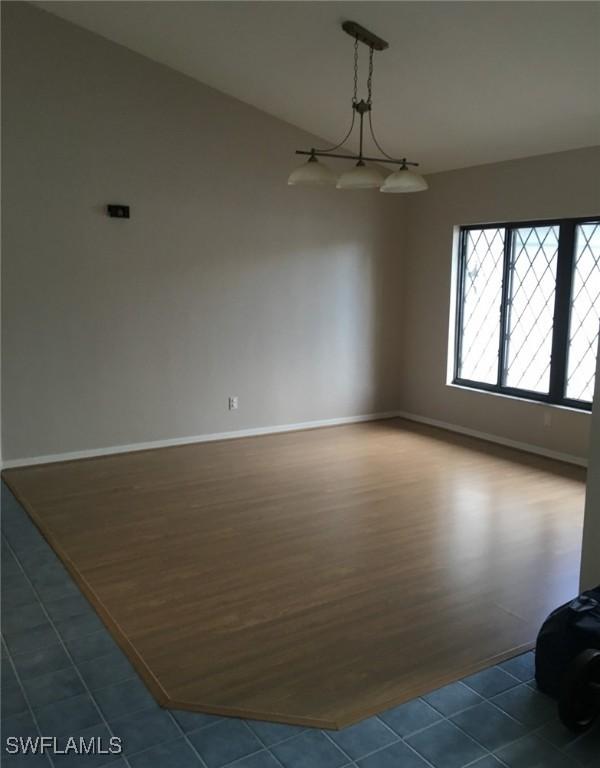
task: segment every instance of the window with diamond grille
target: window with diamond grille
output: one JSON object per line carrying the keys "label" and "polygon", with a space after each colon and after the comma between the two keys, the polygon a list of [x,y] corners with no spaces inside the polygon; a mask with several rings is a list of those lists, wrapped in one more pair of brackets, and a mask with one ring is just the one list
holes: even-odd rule
{"label": "window with diamond grille", "polygon": [[466,236],[464,263],[464,283],[462,325],[462,350],[460,364],[460,375],[465,378],[491,383],[496,381],[498,372],[498,359],[500,324],[500,299],[502,283],[504,244],[504,230],[496,228],[469,231]]}
{"label": "window with diamond grille", "polygon": [[510,285],[508,301],[504,379],[503,383],[510,387],[544,393],[549,393],[550,366],[555,295],[558,246],[558,227],[533,227],[515,229],[512,233],[509,281]]}
{"label": "window with diamond grille", "polygon": [[591,222],[576,226],[574,270],[570,313],[570,328],[566,393],[569,398],[591,402],[593,397],[600,321],[600,222]]}
{"label": "window with diamond grille", "polygon": [[454,383],[491,391],[586,409],[590,408],[593,395],[600,319],[600,219],[566,219],[555,221],[461,227],[460,242]]}

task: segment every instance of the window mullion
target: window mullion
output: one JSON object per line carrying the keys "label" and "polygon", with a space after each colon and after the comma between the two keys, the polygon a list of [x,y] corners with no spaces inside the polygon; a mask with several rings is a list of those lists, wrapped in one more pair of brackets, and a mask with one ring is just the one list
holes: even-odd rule
{"label": "window mullion", "polygon": [[455,333],[455,346],[454,377],[455,381],[460,375],[460,368],[462,349],[463,319],[464,289],[464,277],[466,252],[466,231],[461,229],[459,237],[459,248],[457,286],[457,307]]}
{"label": "window mullion", "polygon": [[557,403],[563,400],[565,396],[565,381],[569,340],[570,309],[573,272],[575,229],[575,222],[567,220],[561,223],[557,259],[557,272],[554,317],[550,377],[550,401]]}
{"label": "window mullion", "polygon": [[503,271],[500,313],[500,332],[499,345],[497,386],[501,387],[504,385],[505,377],[505,370],[508,340],[507,335],[510,308],[509,303],[509,297],[511,277],[512,241],[512,230],[508,227],[505,228],[504,244]]}

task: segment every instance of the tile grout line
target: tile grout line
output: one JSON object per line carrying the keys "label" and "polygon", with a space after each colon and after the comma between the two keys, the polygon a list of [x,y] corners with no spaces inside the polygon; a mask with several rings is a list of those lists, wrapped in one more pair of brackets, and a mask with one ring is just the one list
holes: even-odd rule
{"label": "tile grout line", "polygon": [[[434,765],[409,744],[386,723],[377,716],[375,716],[377,720],[381,722],[395,737],[395,741],[363,755],[355,760],[362,760],[383,751],[387,748],[399,743],[404,744],[408,749],[419,757],[424,763],[432,768],[436,768]],[[354,763],[353,759],[343,750],[327,732],[323,731],[321,732],[336,746],[337,746],[344,755],[349,758],[350,763]]]}
{"label": "tile grout line", "polygon": [[[59,633],[56,629],[54,621],[50,616],[36,588],[21,564],[20,560],[16,555],[14,548],[6,536],[4,536],[9,550],[17,562],[18,565],[34,592],[38,597],[40,605],[51,626],[56,633],[60,644],[70,661],[85,690],[93,703],[100,717],[102,722],[112,736],[116,736],[100,708],[73,658]],[[124,761],[126,766],[131,767],[126,756],[122,752],[121,757]]]}
{"label": "tile grout line", "polygon": [[[403,738],[397,733],[386,723],[377,716],[378,721],[395,737],[394,741],[387,744],[363,755],[356,760],[362,760],[367,758],[375,754],[399,743],[405,744],[406,746],[414,752],[415,750],[409,745],[405,743]],[[432,765],[427,761],[426,761],[428,765]]]}
{"label": "tile grout line", "polygon": [[[279,759],[276,754],[273,753],[263,740],[258,733],[254,732],[252,728],[249,725],[246,719],[241,719],[242,722],[249,732],[253,734],[253,735],[267,752],[271,755],[281,768],[286,768],[283,764]],[[289,738],[295,738],[305,732],[303,731],[297,734]]]}
{"label": "tile grout line", "polygon": [[[371,716],[378,721],[395,737],[393,741],[367,753],[357,758],[351,758],[341,746],[325,731],[321,731],[345,756],[349,758],[350,762],[354,763],[359,760],[362,760],[386,749],[398,743],[403,742],[403,738],[398,734],[386,723],[377,715]],[[366,720],[353,724],[358,725]]]}
{"label": "tile grout line", "polygon": [[541,732],[549,723],[550,721],[538,727],[532,734],[561,753],[585,768],[585,763],[582,763],[578,758],[574,758],[569,755],[566,750],[571,746],[581,741],[586,736],[586,732],[575,736],[570,742],[563,746],[560,746],[552,742],[549,737],[545,736]]}
{"label": "tile grout line", "polygon": [[[497,758],[495,752],[491,750],[480,742],[476,737],[469,733],[449,717],[445,719],[452,725],[469,738],[476,744],[485,750],[487,754]],[[495,709],[510,720],[511,720],[521,726],[527,728],[525,724],[510,715],[496,705],[489,699],[484,698],[484,703],[489,703]],[[511,744],[515,743],[526,736],[530,735],[530,731],[526,734],[522,735],[517,738],[507,742],[497,749],[503,749]],[[450,717],[455,717],[461,713],[457,712]],[[463,713],[472,708],[467,708],[461,712]],[[510,690],[519,686],[513,686]],[[479,707],[482,703],[475,705]]]}
{"label": "tile grout line", "polygon": [[279,765],[283,768],[287,768],[286,767],[272,750],[271,747],[275,747],[297,738],[311,728],[305,728],[299,733],[295,733],[294,735],[280,741],[275,742],[275,744],[267,745],[262,737],[257,733],[248,725],[248,721],[244,718],[242,721],[248,730],[254,735],[275,761]]}
{"label": "tile grout line", "polygon": [[[537,726],[533,729],[529,729],[529,726],[513,717],[500,708],[492,701],[486,700],[496,709],[502,714],[527,729],[527,732],[518,737],[507,742],[493,751],[486,747],[474,736],[466,731],[460,726],[449,719],[450,723],[484,749],[503,765],[508,765],[498,756],[498,751],[502,750],[526,738],[531,737],[541,738],[559,755],[573,759],[561,748],[547,740],[537,734],[538,730],[548,724],[549,720]],[[576,763],[581,763],[577,759]],[[467,768],[466,766],[461,768]]]}
{"label": "tile grout line", "polygon": [[[521,726],[528,729],[528,726],[500,708],[497,704],[490,699],[483,696],[461,680],[455,682],[460,682],[482,698],[481,702],[459,710],[447,716],[442,713],[424,699],[420,697],[414,700],[420,700],[432,707],[440,715],[440,719],[420,729],[414,731],[401,738],[385,721],[378,716],[374,716],[393,734],[416,754],[430,764],[425,758],[406,741],[406,739],[424,732],[434,727],[444,721],[453,726],[466,736],[478,746],[484,750],[486,754],[482,757],[492,756],[505,766],[505,763],[499,758],[495,752],[491,750],[483,744],[474,736],[466,731],[451,719],[456,716],[476,707],[484,703],[489,703],[501,714]],[[544,726],[548,721],[537,726],[535,730],[530,730],[516,739],[509,741],[497,749],[502,749],[530,735],[536,735],[536,730]],[[526,681],[519,680],[516,676],[507,673],[519,683],[506,690],[513,690],[523,685],[527,685]],[[390,744],[373,751],[364,755],[359,759],[363,759],[384,750]],[[479,757],[462,768],[476,764],[477,761],[484,758]],[[565,754],[563,750],[552,745],[560,754]],[[502,691],[494,695],[500,695],[506,691]]]}
{"label": "tile grout line", "polygon": [[[568,754],[567,749],[574,745],[582,742],[589,733],[586,731],[573,735],[573,739],[564,746],[559,746],[554,743],[546,736],[541,734],[541,730],[551,722],[549,721],[536,728],[532,733],[542,740],[556,749],[561,753],[574,760],[585,768],[586,764]],[[559,719],[559,724],[561,724]]]}
{"label": "tile grout line", "polygon": [[[498,760],[501,764],[506,765],[497,755],[497,751],[505,748],[527,737],[535,734],[535,730],[530,730],[518,737],[507,742],[501,746],[495,752],[491,750],[479,741],[476,737],[469,733],[451,719],[452,718],[484,703],[489,703],[498,711],[512,721],[523,727],[528,728],[528,726],[510,715],[496,705],[489,699],[484,698],[483,702],[477,704],[454,713],[450,716],[443,716],[440,720],[414,732],[408,735],[404,738],[410,738],[415,735],[419,735],[436,726],[443,720],[453,726],[487,753],[482,757],[491,756]],[[480,757],[468,764],[469,767],[478,760],[484,759]],[[560,754],[564,754],[562,750],[558,749],[553,745]],[[467,768],[467,766],[461,766],[461,768]],[[542,727],[545,723],[537,727]]]}
{"label": "tile grout line", "polygon": [[[24,710],[16,715],[10,716],[18,716],[23,714],[26,712],[32,717],[34,724],[38,731],[40,737],[43,735],[33,708],[30,703],[19,674],[9,651],[6,649],[7,657],[23,696],[28,709]],[[54,768],[54,762],[48,753],[47,755],[50,765]]]}
{"label": "tile grout line", "polygon": [[[249,721],[248,719],[240,718],[241,722],[245,723],[260,742],[264,744],[264,748],[270,753],[272,753],[272,748],[291,741],[297,738],[308,731],[320,732],[322,730],[308,726],[295,726],[295,724],[289,724],[303,729],[299,732],[285,737],[269,745],[265,744],[260,736],[254,732],[248,722],[265,722],[270,723],[274,721]],[[273,753],[273,757],[281,764],[278,758]],[[236,758],[237,761],[243,758]]]}
{"label": "tile grout line", "polygon": [[[55,643],[51,642],[49,643],[45,643],[41,645],[33,647],[29,650],[24,651],[20,651],[16,655],[26,654],[40,652],[50,647]],[[20,632],[17,634],[26,634],[37,629],[45,625],[39,624],[28,628],[24,632]],[[94,661],[97,658],[101,658],[106,655],[109,655],[104,653],[88,659],[81,659],[82,664],[90,661]],[[80,639],[79,636],[69,638],[65,638],[65,645],[72,640],[76,640]],[[122,682],[128,682],[136,678],[136,676],[132,676],[123,680]],[[11,606],[11,609],[17,609],[24,606]],[[63,636],[55,627],[54,629],[61,638]],[[37,603],[28,603],[22,605],[34,605]],[[102,688],[110,687],[110,684],[106,686],[102,686]],[[69,695],[64,700],[71,698]],[[85,635],[84,637],[90,637],[90,635]],[[42,605],[41,601],[36,601]],[[6,636],[8,633],[2,633]],[[99,630],[99,633],[104,630]]]}
{"label": "tile grout line", "polygon": [[335,741],[325,730],[319,729],[320,733],[332,744],[346,757],[349,764],[351,764],[354,762],[350,755],[338,744]]}
{"label": "tile grout line", "polygon": [[[529,726],[501,708],[492,698],[483,699],[503,715],[529,730],[526,733],[516,739],[508,742],[497,750],[503,749],[527,737],[532,736],[540,738],[553,748],[557,753],[574,760],[563,748],[554,744],[548,739],[537,733],[553,719],[551,718],[536,726]],[[529,681],[519,681],[520,685],[511,688],[494,695],[498,696],[522,686],[528,686]],[[579,740],[586,734],[580,734],[574,738],[572,744]],[[496,759],[501,760],[495,752],[490,752]],[[538,690],[532,687],[532,690],[542,695]],[[454,723],[453,724],[462,731],[461,727]],[[467,733],[474,740],[479,743],[474,737]],[[454,713],[453,717],[461,713]],[[581,764],[579,760],[575,760],[575,762]],[[463,713],[468,710],[462,710]]]}
{"label": "tile grout line", "polygon": [[[83,638],[87,638],[94,634],[99,633],[103,631],[108,631],[104,625],[99,628],[95,629],[91,632],[86,632],[81,635],[77,634],[69,638],[65,638],[65,642],[69,642],[74,640],[78,640]],[[26,605],[36,604],[34,603],[25,603],[13,606],[9,606],[11,610],[16,609]],[[32,650],[32,652],[39,650],[43,650],[47,645],[42,645]],[[36,625],[36,626],[28,628],[25,632],[36,629],[40,625]],[[86,660],[82,659],[82,663],[83,662],[94,659],[88,659]],[[58,629],[56,629],[57,633],[62,636]],[[128,680],[132,680],[134,676],[126,679]],[[86,614],[78,614],[82,616]],[[41,602],[40,600],[35,602]],[[77,618],[75,616],[71,618]],[[17,632],[12,634],[18,634]]]}
{"label": "tile grout line", "polygon": [[[252,752],[237,758],[218,767],[219,768],[233,768],[242,761],[260,754],[266,750],[262,745],[260,748]],[[269,755],[271,753],[267,750]],[[278,764],[281,765],[281,763]]]}
{"label": "tile grout line", "polygon": [[[362,760],[398,743],[404,744],[409,750],[415,754],[431,768],[435,768],[432,763],[428,761],[425,757],[418,753],[411,745],[406,742],[404,737],[401,736],[387,723],[379,716],[375,716],[390,733],[395,736],[396,740],[393,742],[364,755],[358,759]],[[441,719],[435,722],[440,722]]]}
{"label": "tile grout line", "polygon": [[[208,768],[207,764],[183,728],[169,709],[165,709],[186,743],[197,757],[204,768]],[[217,722],[207,724],[204,728],[197,729],[198,732],[205,730],[215,725],[220,721],[215,721]]]}
{"label": "tile grout line", "polygon": [[[168,739],[138,750],[128,755],[128,758],[136,758],[141,755],[146,754],[157,747],[175,743],[181,740],[183,735],[183,739],[196,755],[204,768],[207,768],[206,764],[193,745],[186,737],[185,732],[181,731],[179,735],[172,739]],[[101,766],[100,768],[109,768],[110,763],[105,766]],[[170,711],[165,709],[164,711],[170,714]],[[175,721],[176,726],[180,725]],[[144,710],[137,710],[139,712]]]}
{"label": "tile grout line", "polygon": [[[39,735],[43,735],[33,708],[30,702],[19,673],[12,657],[13,655],[3,637],[1,641],[5,653],[5,657],[8,661],[12,669],[24,699],[27,708],[16,714],[10,716],[18,716],[27,712],[31,717],[37,730]],[[17,558],[4,532],[2,532],[0,537],[9,553],[19,568],[24,573],[20,562]],[[48,753],[47,757],[50,765],[54,768],[54,762]]]}

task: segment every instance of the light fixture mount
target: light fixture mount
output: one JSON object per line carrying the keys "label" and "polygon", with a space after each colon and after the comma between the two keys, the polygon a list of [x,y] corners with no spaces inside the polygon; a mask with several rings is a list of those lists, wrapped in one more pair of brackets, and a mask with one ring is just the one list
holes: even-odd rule
{"label": "light fixture mount", "polygon": [[371,32],[357,23],[349,20],[342,23],[342,28],[347,34],[371,48],[375,50],[380,51],[387,49],[390,45],[386,41]]}
{"label": "light fixture mount", "polygon": [[[389,46],[386,41],[355,22],[349,20],[343,22],[342,29],[354,39],[354,78],[352,102],[352,118],[349,130],[340,142],[331,147],[306,150],[296,150],[296,154],[309,156],[308,163],[295,170],[288,179],[288,184],[319,184],[335,183],[335,174],[323,165],[319,165],[317,158],[322,157],[355,160],[357,165],[354,170],[355,178],[352,178],[353,171],[342,174],[337,181],[337,187],[344,189],[373,188],[378,187],[384,192],[409,192],[427,189],[427,183],[423,177],[409,170],[409,166],[416,167],[420,164],[404,157],[400,159],[388,155],[382,148],[375,135],[372,120],[373,103],[372,98],[373,68],[374,52],[386,50]],[[369,50],[369,67],[367,81],[367,97],[358,99],[358,73],[359,43],[365,44]],[[359,124],[359,149],[358,154],[351,153],[343,154],[336,152],[345,144],[352,134],[357,116]],[[376,148],[382,154],[378,157],[368,156],[364,154],[364,116],[368,114],[368,125],[371,138]],[[400,165],[399,169],[384,179],[383,171],[376,168],[366,169],[365,161]]]}

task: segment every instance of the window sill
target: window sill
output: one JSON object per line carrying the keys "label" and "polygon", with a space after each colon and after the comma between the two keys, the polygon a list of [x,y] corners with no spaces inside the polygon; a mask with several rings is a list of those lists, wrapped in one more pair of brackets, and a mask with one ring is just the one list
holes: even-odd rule
{"label": "window sill", "polygon": [[591,416],[591,410],[555,403],[548,402],[515,395],[481,389],[452,382],[446,382],[447,387],[465,392],[469,392],[479,394],[521,402],[540,407],[556,409],[569,412]]}

